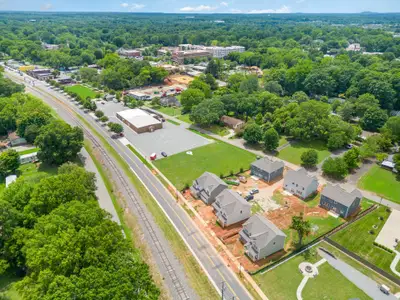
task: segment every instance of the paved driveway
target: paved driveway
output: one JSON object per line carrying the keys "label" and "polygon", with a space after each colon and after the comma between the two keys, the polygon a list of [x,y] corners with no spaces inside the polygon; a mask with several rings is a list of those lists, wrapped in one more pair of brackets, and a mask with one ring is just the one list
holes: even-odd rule
{"label": "paved driveway", "polygon": [[344,262],[339,259],[335,259],[330,256],[322,251],[318,250],[318,253],[327,260],[328,263],[337,270],[341,272],[344,276],[373,299],[378,300],[382,299],[383,300],[398,300],[394,295],[386,295],[382,293],[379,289],[379,284],[370,278],[360,272],[351,266]]}

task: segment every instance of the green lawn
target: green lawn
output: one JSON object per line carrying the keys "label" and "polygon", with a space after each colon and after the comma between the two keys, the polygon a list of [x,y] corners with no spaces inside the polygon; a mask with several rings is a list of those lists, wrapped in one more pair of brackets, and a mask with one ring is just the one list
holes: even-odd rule
{"label": "green lawn", "polygon": [[180,126],[179,125],[181,124],[173,120],[169,119],[166,120],[166,121],[174,125]]}
{"label": "green lawn", "polygon": [[184,114],[177,117],[180,120],[189,124],[193,124],[193,123],[190,119],[190,114]]}
{"label": "green lawn", "polygon": [[29,149],[22,151],[18,152],[18,153],[20,156],[23,155],[34,153],[39,151],[39,148],[31,148],[33,149]]}
{"label": "green lawn", "polygon": [[[303,244],[306,244],[311,242],[316,239],[316,238],[338,226],[345,222],[343,219],[339,218],[335,218],[331,216],[325,217],[325,218],[313,216],[307,216],[306,219],[310,221],[312,228],[312,233],[303,239]],[[298,238],[297,232],[293,230],[293,236],[295,237],[294,241],[297,242]]]}
{"label": "green lawn", "polygon": [[318,163],[322,162],[326,158],[331,154],[324,142],[318,141],[313,141],[311,142],[297,142],[292,145],[287,147],[283,149],[278,153],[278,157],[286,161],[290,162],[294,164],[301,165],[301,157],[302,153],[310,149],[315,149],[318,153]]}
{"label": "green lawn", "polygon": [[22,298],[15,289],[13,284],[21,279],[12,275],[6,274],[1,276],[0,277],[0,298],[4,295],[5,299],[12,300],[18,300],[22,299]]}
{"label": "green lawn", "polygon": [[[296,299],[296,291],[303,277],[298,269],[299,264],[306,261],[311,263],[315,263],[321,259],[316,251],[316,247],[314,247],[293,258],[274,269],[263,274],[260,273],[252,277],[270,300],[277,300]],[[304,299],[347,299],[351,298],[370,299],[351,282],[327,263],[319,266],[319,275],[313,279],[309,279],[303,291],[302,295]],[[337,295],[337,297],[332,298],[332,295]],[[330,297],[326,297],[328,291]]]}
{"label": "green lawn", "polygon": [[288,142],[286,137],[285,136],[281,136],[279,142],[279,147],[282,146]]}
{"label": "green lawn", "polygon": [[177,117],[181,115],[182,108],[172,107],[165,107],[159,106],[157,107],[153,107],[151,108],[155,109],[160,112],[166,114],[170,116],[174,116]]}
{"label": "green lawn", "polygon": [[318,268],[320,274],[314,278],[308,280],[307,284],[303,290],[302,295],[304,299],[372,299],[345,277],[337,270],[331,266],[327,263],[325,263]]}
{"label": "green lawn", "polygon": [[[390,214],[390,213],[386,211],[386,207],[382,206],[371,213],[352,224],[346,228],[333,235],[332,239],[346,248],[365,259],[371,263],[391,274],[396,275],[390,271],[390,265],[395,255],[373,245],[373,243],[381,230]],[[378,229],[372,229],[375,224]],[[373,230],[373,235],[368,231]],[[378,218],[383,216],[384,220]]]}
{"label": "green lawn", "polygon": [[374,192],[380,196],[390,200],[397,203],[400,203],[400,181],[396,180],[396,175],[392,172],[388,170],[384,169],[377,165],[373,165],[368,172],[361,177],[358,183],[358,187],[362,189]]}
{"label": "green lawn", "polygon": [[256,160],[256,155],[247,151],[222,142],[214,142],[214,143],[191,150],[194,155],[189,155],[184,152],[173,155],[166,158],[160,159],[153,162],[156,166],[179,190],[183,189],[186,185],[191,185],[193,181],[206,171],[214,173],[218,176],[222,175],[227,177],[231,173],[239,173],[241,168],[245,170],[249,169],[251,163]]}
{"label": "green lawn", "polygon": [[317,194],[309,196],[309,197],[304,200],[304,201],[308,207],[315,207],[319,205],[320,199],[320,193],[317,193]]}
{"label": "green lawn", "polygon": [[202,127],[203,129],[211,132],[218,135],[223,137],[224,136],[228,134],[229,134],[229,132],[228,128],[218,125],[214,124],[207,127]]}
{"label": "green lawn", "polygon": [[89,98],[94,99],[95,98],[97,93],[95,92],[91,89],[81,85],[75,85],[73,86],[69,86],[64,88],[69,91],[74,92],[79,95],[82,99],[86,99],[87,97],[91,97]]}

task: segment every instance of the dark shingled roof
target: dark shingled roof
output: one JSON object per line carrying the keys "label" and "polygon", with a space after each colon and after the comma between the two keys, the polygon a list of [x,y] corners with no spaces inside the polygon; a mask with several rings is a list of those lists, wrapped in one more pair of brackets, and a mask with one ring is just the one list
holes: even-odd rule
{"label": "dark shingled roof", "polygon": [[338,185],[334,185],[328,184],[323,190],[321,194],[322,195],[343,205],[347,207],[350,207],[356,199],[357,198],[362,198],[362,195],[360,191],[356,189],[349,193]]}
{"label": "dark shingled roof", "polygon": [[274,161],[268,158],[268,157],[264,157],[252,163],[251,166],[254,166],[269,173],[271,173],[284,167],[284,163],[281,161],[277,161],[279,160]]}

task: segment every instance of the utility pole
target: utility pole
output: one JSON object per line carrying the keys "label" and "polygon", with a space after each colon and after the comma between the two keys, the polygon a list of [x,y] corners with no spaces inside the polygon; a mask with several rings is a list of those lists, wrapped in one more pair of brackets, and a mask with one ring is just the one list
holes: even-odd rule
{"label": "utility pole", "polygon": [[224,295],[225,287],[225,283],[223,280],[222,284],[221,293],[221,299],[224,300]]}

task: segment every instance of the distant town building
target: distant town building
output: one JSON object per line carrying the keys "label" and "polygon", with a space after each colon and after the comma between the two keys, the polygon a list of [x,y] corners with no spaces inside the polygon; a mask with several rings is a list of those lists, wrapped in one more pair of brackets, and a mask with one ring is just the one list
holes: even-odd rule
{"label": "distant town building", "polygon": [[123,57],[132,58],[141,56],[141,52],[139,50],[131,49],[125,49],[121,48],[117,50],[118,55],[122,56]]}
{"label": "distant town building", "polygon": [[268,157],[264,157],[252,163],[250,168],[251,170],[251,175],[257,176],[258,177],[266,181],[266,182],[270,182],[278,178],[282,177],[284,169],[285,164],[281,161],[276,160],[274,161],[268,158]]}
{"label": "distant town building", "polygon": [[346,51],[361,51],[361,47],[359,43],[352,43],[354,44],[350,44],[346,49]]}
{"label": "distant town building", "polygon": [[8,134],[8,138],[12,147],[23,145],[27,144],[27,143],[26,139],[19,136],[18,136],[16,132],[11,132],[9,133]]}
{"label": "distant town building", "polygon": [[228,188],[228,186],[226,183],[213,173],[205,172],[197,179],[193,183],[190,189],[192,195],[196,198],[202,200],[205,204],[210,205],[215,201],[217,196],[224,190]]}
{"label": "distant town building", "polygon": [[173,60],[174,61],[180,64],[184,63],[184,59],[200,57],[204,57],[211,56],[217,58],[221,58],[226,57],[229,53],[234,52],[244,52],[245,48],[241,46],[220,47],[216,46],[205,46],[201,45],[183,44],[179,44],[179,50],[175,51],[172,56]]}
{"label": "distant town building", "polygon": [[223,227],[229,226],[240,222],[246,220],[250,217],[251,213],[251,205],[236,192],[230,189],[224,189],[216,198],[215,202],[212,205],[219,222],[219,224]]}
{"label": "distant town building", "polygon": [[269,256],[277,252],[282,250],[284,246],[286,235],[278,228],[271,222],[263,216],[258,215],[254,215],[243,224],[243,229],[239,233],[240,241],[244,244],[245,248],[245,253],[249,256],[252,261],[257,261],[264,258]]}
{"label": "distant town building", "polygon": [[245,123],[244,121],[233,117],[227,116],[222,116],[221,118],[221,122],[226,126],[227,126],[237,132],[244,128],[245,127]]}
{"label": "distant town building", "polygon": [[51,69],[36,69],[32,70],[28,70],[27,73],[27,74],[39,80],[44,81],[49,79],[53,79],[54,77]]}
{"label": "distant town building", "polygon": [[227,56],[231,53],[233,52],[237,52],[241,53],[245,51],[245,47],[241,46],[220,47],[215,47],[207,47],[203,48],[205,49],[211,52],[211,53],[214,58],[223,58]]}
{"label": "distant town building", "polygon": [[338,185],[334,185],[328,184],[321,193],[321,197],[319,206],[327,210],[331,211],[344,218],[346,218],[356,213],[360,205],[361,200],[363,196],[359,190],[355,189],[350,193],[345,190]]}
{"label": "distant town building", "polygon": [[288,171],[285,177],[283,186],[284,190],[288,191],[293,194],[303,199],[304,199],[317,192],[317,189],[319,184],[317,178],[308,174],[308,172],[303,168],[301,168],[296,171],[292,170]]}
{"label": "distant town building", "polygon": [[141,92],[139,91],[129,91],[127,95],[129,98],[129,96],[137,100],[151,100],[152,98],[153,97],[149,95]]}
{"label": "distant town building", "polygon": [[43,49],[48,50],[57,50],[61,47],[59,45],[53,44],[42,43],[42,45]]}
{"label": "distant town building", "polygon": [[130,109],[124,111],[118,112],[116,115],[118,119],[119,119],[132,129],[137,133],[152,132],[158,129],[162,129],[163,126],[161,121],[155,118],[148,113],[140,109]]}

